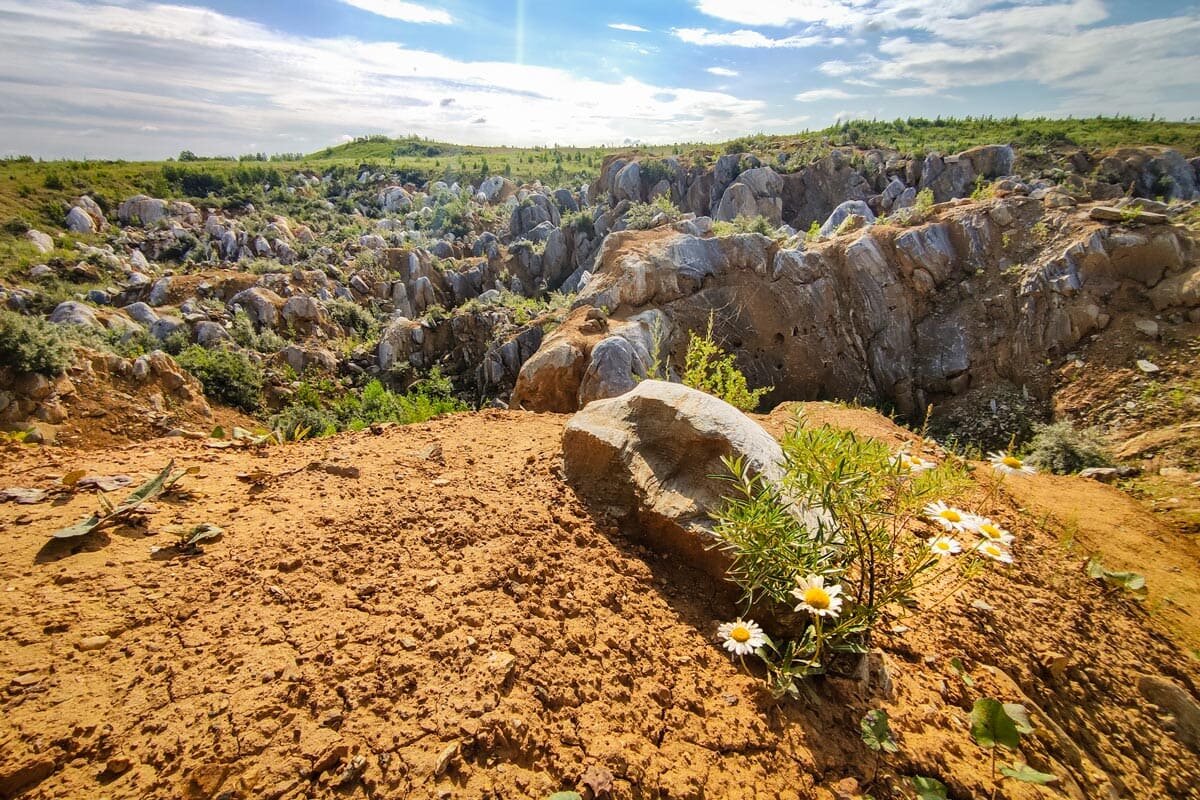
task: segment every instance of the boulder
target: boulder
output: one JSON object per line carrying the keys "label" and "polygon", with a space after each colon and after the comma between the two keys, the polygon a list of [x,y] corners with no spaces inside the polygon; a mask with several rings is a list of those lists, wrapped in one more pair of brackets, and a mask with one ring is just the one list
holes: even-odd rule
{"label": "boulder", "polygon": [[67,229],[73,233],[84,234],[94,234],[96,230],[94,221],[86,212],[77,206],[73,206],[66,214],[65,222]]}
{"label": "boulder", "polygon": [[235,294],[230,301],[230,307],[239,306],[245,311],[251,320],[257,327],[274,329],[278,324],[280,317],[280,309],[284,303],[283,298],[271,291],[260,287],[252,287]]}
{"label": "boulder", "polygon": [[164,200],[153,198],[143,195],[136,195],[118,205],[118,218],[122,225],[136,225],[147,227],[168,215],[169,211],[168,203]]}
{"label": "boulder", "polygon": [[47,234],[43,232],[31,229],[25,233],[26,240],[30,242],[37,251],[42,254],[49,254],[54,248],[54,243],[52,238]]}
{"label": "boulder", "polygon": [[876,217],[867,204],[860,200],[849,200],[838,205],[820,228],[821,235],[827,237],[835,233],[844,221],[852,215],[860,216],[869,224],[874,224]]}
{"label": "boulder", "polygon": [[49,317],[50,323],[74,325],[99,329],[103,328],[91,307],[78,301],[64,301],[55,308]]}
{"label": "boulder", "polygon": [[[783,454],[779,444],[762,428],[732,406],[708,394],[677,384],[647,379],[622,396],[591,403],[573,416],[563,434],[563,454],[566,479],[591,506],[643,532],[655,549],[672,552],[719,580],[725,577],[728,559],[716,548],[712,515],[719,509],[729,488],[713,476],[727,473],[723,457],[738,457],[754,472],[774,481],[782,478]],[[802,512],[806,520],[816,523],[817,515]]]}

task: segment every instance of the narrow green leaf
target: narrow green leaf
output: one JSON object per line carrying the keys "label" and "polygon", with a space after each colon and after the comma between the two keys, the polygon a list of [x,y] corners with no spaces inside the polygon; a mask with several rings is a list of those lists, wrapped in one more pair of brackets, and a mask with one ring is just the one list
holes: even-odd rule
{"label": "narrow green leaf", "polygon": [[975,683],[974,679],[968,674],[960,658],[956,657],[950,660],[950,665],[952,669],[963,681],[966,686],[973,687]]}
{"label": "narrow green leaf", "polygon": [[1014,722],[1005,711],[1002,704],[992,698],[981,698],[975,702],[971,716],[971,734],[977,744],[987,749],[992,749],[999,745],[1011,750],[1017,750],[1019,746],[1019,734]]}
{"label": "narrow green leaf", "polygon": [[102,518],[99,514],[92,514],[92,515],[80,521],[73,525],[58,531],[53,534],[53,538],[62,539],[68,539],[77,538],[88,534],[95,530],[101,522]]}
{"label": "narrow green leaf", "polygon": [[999,771],[1005,776],[1022,782],[1041,785],[1047,784],[1058,780],[1057,776],[1035,770],[1026,764],[1020,763],[1015,763],[1011,766],[1001,766]]}
{"label": "narrow green leaf", "polygon": [[914,789],[918,796],[919,800],[948,800],[948,790],[946,786],[936,779],[922,776],[915,776],[911,778]]}

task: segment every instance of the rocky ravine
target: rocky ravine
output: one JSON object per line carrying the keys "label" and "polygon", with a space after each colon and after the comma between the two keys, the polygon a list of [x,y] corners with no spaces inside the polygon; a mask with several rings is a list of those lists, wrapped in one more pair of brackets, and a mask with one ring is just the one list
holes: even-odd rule
{"label": "rocky ravine", "polygon": [[689,332],[703,330],[712,311],[716,338],[739,354],[739,363],[754,384],[775,386],[767,401],[837,397],[889,405],[906,416],[919,417],[927,405],[981,388],[1007,384],[1045,399],[1052,386],[1051,360],[1063,358],[1083,338],[1106,327],[1116,314],[1198,314],[1196,243],[1187,230],[1169,225],[1118,227],[1090,220],[1085,209],[1054,212],[1032,198],[1013,197],[983,202],[962,201],[937,207],[935,219],[915,227],[879,226],[790,250],[757,233],[709,239],[695,234],[692,221],[667,229],[609,235],[599,255],[597,270],[576,301],[576,310],[523,367],[513,398],[514,405],[541,410],[570,411],[591,399],[624,392],[649,372],[657,359],[679,367]]}

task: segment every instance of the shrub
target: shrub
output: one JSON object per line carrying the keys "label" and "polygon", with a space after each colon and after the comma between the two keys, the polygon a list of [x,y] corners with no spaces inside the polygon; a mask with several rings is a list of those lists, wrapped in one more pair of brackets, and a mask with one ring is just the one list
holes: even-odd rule
{"label": "shrub", "polygon": [[707,331],[702,337],[692,332],[685,360],[685,370],[682,380],[684,384],[717,397],[743,411],[752,411],[757,407],[763,395],[773,390],[773,386],[764,387],[751,391],[748,387],[745,375],[737,368],[734,355],[727,353],[713,340],[713,318],[710,314]]}
{"label": "shrub", "polygon": [[[862,654],[870,645],[871,631],[889,606],[913,606],[923,586],[953,570],[968,578],[981,564],[978,556],[942,560],[927,542],[908,530],[928,500],[952,497],[970,483],[965,471],[954,462],[914,472],[882,442],[826,426],[808,429],[798,426],[783,437],[784,476],[778,484],[767,481],[736,460],[727,460],[734,489],[716,516],[719,545],[732,559],[728,577],[741,588],[746,608],[757,606],[775,615],[788,638],[769,639],[755,652],[767,665],[769,683],[776,696],[798,695],[798,680],[825,672],[839,654]],[[796,505],[824,509],[825,515],[805,518],[795,513]],[[810,599],[809,588],[820,589]]]}
{"label": "shrub", "polygon": [[416,383],[405,395],[390,391],[378,380],[371,381],[358,393],[333,396],[333,388],[305,384],[297,391],[293,404],[272,418],[271,426],[285,437],[293,440],[329,435],[346,430],[360,430],[375,423],[388,422],[403,424],[422,422],[444,414],[466,410],[466,406],[452,396],[452,384],[436,368],[423,380]]}
{"label": "shrub", "polygon": [[1075,429],[1068,420],[1036,427],[1034,436],[1027,449],[1027,459],[1042,469],[1059,474],[1072,474],[1088,468],[1110,466],[1113,462],[1106,449],[1103,438],[1096,429]]}
{"label": "shrub", "polygon": [[326,303],[326,308],[332,318],[340,325],[354,332],[364,339],[370,338],[379,329],[379,324],[375,318],[368,310],[353,302],[342,298],[336,298]]}
{"label": "shrub", "polygon": [[772,238],[781,238],[778,229],[773,227],[765,216],[754,216],[738,215],[733,221],[717,221],[713,223],[712,228],[713,235],[720,237],[741,234],[755,233]]}
{"label": "shrub", "polygon": [[36,317],[25,317],[13,312],[0,310],[0,364],[11,366],[22,372],[35,372],[50,376],[62,374],[71,363],[73,352],[69,342],[58,326]]}
{"label": "shrub", "polygon": [[177,360],[181,367],[192,374],[202,383],[206,395],[215,400],[251,413],[261,408],[264,377],[262,369],[242,351],[230,349],[206,349],[198,345],[192,345],[180,353]]}
{"label": "shrub", "polygon": [[632,203],[624,217],[626,228],[634,230],[645,230],[651,228],[660,214],[664,216],[667,223],[676,221],[681,217],[681,211],[664,195],[649,203]]}

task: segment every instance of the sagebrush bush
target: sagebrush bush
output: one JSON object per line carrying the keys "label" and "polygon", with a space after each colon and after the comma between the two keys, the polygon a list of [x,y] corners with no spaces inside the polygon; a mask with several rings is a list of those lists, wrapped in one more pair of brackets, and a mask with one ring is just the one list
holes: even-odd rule
{"label": "sagebrush bush", "polygon": [[737,368],[734,355],[726,352],[713,339],[713,319],[710,315],[708,327],[704,335],[691,334],[688,348],[685,358],[685,370],[681,380],[684,384],[717,397],[743,411],[752,411],[757,408],[763,396],[774,389],[772,385],[750,391],[745,375]]}
{"label": "sagebrush bush", "polygon": [[37,317],[27,317],[5,310],[0,312],[0,364],[10,366],[21,372],[35,372],[50,376],[62,374],[72,362],[73,351],[69,341],[60,327]]}
{"label": "sagebrush bush", "polygon": [[1072,474],[1088,468],[1110,466],[1113,462],[1101,434],[1094,429],[1075,429],[1069,421],[1061,421],[1052,424],[1035,426],[1035,433],[1027,448],[1026,459],[1040,468],[1059,474]]}
{"label": "sagebrush bush", "polygon": [[216,349],[210,350],[198,345],[192,345],[177,355],[177,361],[182,368],[196,377],[202,383],[206,395],[210,398],[253,414],[261,408],[264,377],[262,368],[241,351],[232,349]]}

